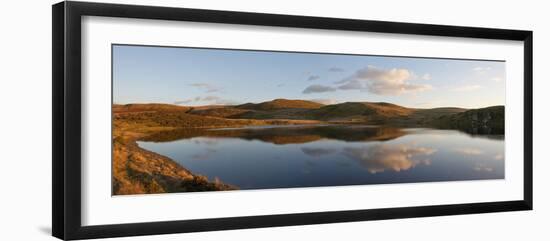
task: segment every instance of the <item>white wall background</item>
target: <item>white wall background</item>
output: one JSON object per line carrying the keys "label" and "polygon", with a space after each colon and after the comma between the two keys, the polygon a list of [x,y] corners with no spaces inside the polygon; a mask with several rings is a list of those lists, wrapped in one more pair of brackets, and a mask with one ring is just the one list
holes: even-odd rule
{"label": "white wall background", "polygon": [[[545,54],[550,54],[550,26],[544,1],[476,1],[466,0],[454,1],[420,0],[412,1],[402,0],[364,1],[342,0],[337,1],[299,0],[256,1],[252,0],[150,0],[111,0],[110,2],[179,6],[197,8],[304,15],[456,25],[534,30],[534,99],[535,105],[534,128],[534,211],[393,220],[229,231],[122,238],[116,240],[246,240],[298,240],[302,239],[331,240],[338,239],[355,240],[376,239],[395,240],[548,240],[550,235],[547,231],[550,209],[549,175],[544,172],[550,168],[546,150],[546,136],[549,132],[550,114],[545,104],[550,98],[546,91],[550,89],[550,81],[545,74],[545,70],[550,62]],[[54,240],[50,235],[51,225],[51,6],[55,1],[31,0],[25,1],[10,1],[3,4],[0,13],[0,86],[0,128],[0,172],[0,240]]]}

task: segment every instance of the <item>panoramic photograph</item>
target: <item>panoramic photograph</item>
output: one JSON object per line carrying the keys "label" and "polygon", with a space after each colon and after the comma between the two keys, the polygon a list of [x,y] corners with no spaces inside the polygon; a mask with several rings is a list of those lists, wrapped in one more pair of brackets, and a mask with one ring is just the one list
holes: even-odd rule
{"label": "panoramic photograph", "polygon": [[221,49],[128,45],[114,44],[112,50],[112,195],[270,189],[279,188],[309,188],[354,185],[369,185],[453,181],[473,181],[505,179],[505,105],[506,61],[435,58],[416,56],[387,56]]}

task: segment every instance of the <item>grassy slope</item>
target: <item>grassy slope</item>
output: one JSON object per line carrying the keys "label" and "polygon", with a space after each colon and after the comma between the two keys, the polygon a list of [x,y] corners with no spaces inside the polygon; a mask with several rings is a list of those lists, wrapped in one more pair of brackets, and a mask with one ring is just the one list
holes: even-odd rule
{"label": "grassy slope", "polygon": [[[331,105],[322,105],[308,106],[308,108],[293,108],[301,105],[293,104],[297,102],[288,102],[285,105],[276,101],[264,102],[260,104],[248,104],[232,107],[219,108],[215,110],[206,111],[196,114],[216,116],[222,116],[226,118],[241,119],[302,119],[317,120],[335,122],[352,122],[374,124],[421,125],[427,123],[428,120],[445,115],[457,113],[465,111],[465,109],[455,108],[414,109],[383,102],[349,102]],[[275,106],[278,108],[267,108],[264,106]],[[277,104],[271,103],[272,102],[277,102]]]}
{"label": "grassy slope", "polygon": [[307,111],[314,109],[318,109],[324,105],[315,102],[302,100],[275,99],[275,100],[263,102],[257,104],[251,103],[235,106],[235,110],[241,110],[240,113],[235,113],[227,118],[248,119],[299,119],[303,120],[313,118],[306,118]]}
{"label": "grassy slope", "polygon": [[263,102],[258,104],[250,103],[245,104],[236,106],[236,107],[241,109],[258,110],[264,110],[264,111],[268,110],[289,109],[315,109],[319,108],[323,106],[322,104],[310,101],[302,100],[277,99],[276,99],[275,100]]}
{"label": "grassy slope", "polygon": [[236,118],[246,113],[251,112],[250,110],[243,109],[231,107],[216,107],[218,108],[198,109],[194,109],[187,113],[198,115],[225,118]]}
{"label": "grassy slope", "polygon": [[150,104],[136,104],[116,105],[116,104],[112,106],[112,111],[116,113],[134,112],[157,111],[186,111],[190,110],[190,107],[181,106],[166,104],[158,104],[152,103]]}
{"label": "grassy slope", "polygon": [[204,176],[194,174],[182,167],[172,160],[161,155],[139,148],[133,138],[115,138],[113,145],[113,177],[112,190],[114,195],[155,193],[180,192],[222,190],[230,190],[235,188],[229,185],[224,184],[217,180],[210,181]]}
{"label": "grassy slope", "polygon": [[318,109],[308,111],[306,115],[310,118],[326,120],[346,120],[353,119],[359,121],[376,122],[380,122],[388,120],[392,118],[404,118],[412,114],[414,110],[409,108],[387,103],[355,102],[348,102],[344,103],[325,106]]}

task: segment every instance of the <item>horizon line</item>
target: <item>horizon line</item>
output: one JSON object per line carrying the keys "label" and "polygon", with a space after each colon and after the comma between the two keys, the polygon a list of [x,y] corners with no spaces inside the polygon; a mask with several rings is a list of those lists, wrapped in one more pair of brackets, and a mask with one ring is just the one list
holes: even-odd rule
{"label": "horizon line", "polygon": [[316,103],[325,106],[335,105],[339,104],[350,103],[379,103],[377,104],[384,103],[391,104],[407,108],[414,109],[427,109],[446,108],[450,108],[473,109],[478,109],[496,106],[505,106],[505,104],[489,105],[474,107],[447,106],[427,107],[412,107],[385,101],[349,101],[339,102],[331,104],[326,104],[318,102],[312,100],[296,99],[278,98],[259,102],[244,102],[237,104],[217,104],[195,105],[189,105],[177,104],[173,102],[169,103],[163,102],[142,102],[120,103],[116,103],[113,101],[111,101],[111,105],[125,105],[138,104],[147,105],[158,104],[178,106],[185,107],[194,107],[223,106],[237,106],[247,104],[257,104],[279,100],[304,101]]}

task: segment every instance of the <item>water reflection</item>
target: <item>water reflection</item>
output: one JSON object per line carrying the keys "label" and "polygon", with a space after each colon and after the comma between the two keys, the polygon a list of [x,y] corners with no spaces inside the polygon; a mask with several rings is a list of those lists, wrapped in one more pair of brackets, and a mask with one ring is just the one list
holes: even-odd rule
{"label": "water reflection", "polygon": [[[279,145],[290,144],[300,144],[318,141],[324,139],[330,139],[354,142],[363,141],[384,141],[397,138],[406,134],[404,130],[398,128],[386,127],[377,127],[362,125],[355,125],[351,126],[345,125],[308,125],[304,126],[293,126],[261,128],[256,127],[252,128],[228,128],[204,130],[205,129],[183,129],[160,132],[143,139],[147,141],[160,142],[164,142],[197,137],[213,137],[238,138],[248,140],[258,140]],[[213,140],[200,140],[204,142],[217,142]]]}
{"label": "water reflection", "polygon": [[407,170],[421,164],[430,165],[431,161],[428,157],[437,151],[432,148],[410,146],[402,144],[400,145],[395,145],[377,144],[372,146],[368,146],[363,148],[356,148],[350,147],[344,148],[344,155],[356,160],[371,173],[376,173],[383,172],[386,170],[392,170],[397,172]]}
{"label": "water reflection", "polygon": [[337,151],[336,149],[328,148],[318,148],[306,147],[302,147],[301,149],[306,155],[317,158],[323,156],[323,155],[327,155],[335,153]]}
{"label": "water reflection", "polygon": [[326,186],[441,181],[496,179],[504,178],[504,142],[501,136],[475,136],[452,130],[418,129],[403,129],[387,127],[331,125],[303,126],[256,128],[240,128],[205,130],[201,129],[186,129],[158,133],[149,137],[138,143],[141,147],[169,157],[194,172],[207,176],[211,179],[218,178],[222,181],[244,189]]}
{"label": "water reflection", "polygon": [[465,155],[479,155],[483,154],[483,151],[477,148],[466,147],[464,148],[457,148],[453,150],[456,152]]}

